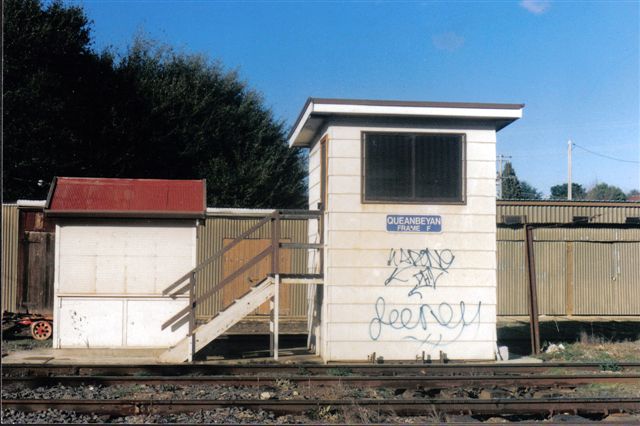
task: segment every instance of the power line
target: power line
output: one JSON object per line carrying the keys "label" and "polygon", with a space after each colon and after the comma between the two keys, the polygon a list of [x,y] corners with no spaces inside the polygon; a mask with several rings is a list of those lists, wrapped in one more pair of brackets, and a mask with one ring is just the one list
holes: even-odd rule
{"label": "power line", "polygon": [[577,144],[573,143],[573,146],[577,147],[591,154],[605,158],[616,161],[628,163],[640,164],[640,161],[628,160],[618,158],[598,153],[581,146]]}

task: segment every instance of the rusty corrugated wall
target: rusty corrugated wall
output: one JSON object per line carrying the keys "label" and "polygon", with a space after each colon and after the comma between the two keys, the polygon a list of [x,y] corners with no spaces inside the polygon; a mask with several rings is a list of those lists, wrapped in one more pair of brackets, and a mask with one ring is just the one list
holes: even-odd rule
{"label": "rusty corrugated wall", "polygon": [[[540,315],[640,315],[640,228],[601,228],[584,227],[580,228],[542,228],[533,230],[539,308]],[[498,281],[498,315],[528,315],[527,303],[528,291],[524,252],[524,228],[498,227],[497,247]]]}
{"label": "rusty corrugated wall", "polygon": [[[199,263],[211,256],[222,248],[224,239],[234,238],[240,235],[258,222],[261,217],[223,216],[207,216],[203,225],[198,227],[197,259]],[[294,243],[306,243],[308,238],[308,220],[295,220],[287,219],[281,221],[281,239]],[[197,274],[197,295],[202,294],[221,280],[223,272],[222,259],[218,259]],[[306,285],[291,285],[289,295],[291,306],[289,317],[306,317],[307,308]],[[209,318],[217,313],[221,309],[222,299],[216,294],[197,307],[197,318],[203,320]],[[300,274],[307,273],[308,263],[308,249],[295,249],[291,251],[291,272]],[[250,238],[271,238],[270,226],[267,224],[254,233]]]}
{"label": "rusty corrugated wall", "polygon": [[573,222],[574,217],[589,217],[589,223],[600,224],[626,224],[627,218],[640,217],[640,203],[622,202],[598,202],[576,201],[572,202],[552,201],[517,201],[497,200],[497,223],[504,223],[505,216],[519,216],[524,217],[526,222],[538,224],[545,223],[552,223],[565,224]]}
{"label": "rusty corrugated wall", "polygon": [[1,265],[2,269],[2,310],[16,311],[16,304],[18,284],[18,243],[19,211],[16,204],[2,204],[2,261]]}

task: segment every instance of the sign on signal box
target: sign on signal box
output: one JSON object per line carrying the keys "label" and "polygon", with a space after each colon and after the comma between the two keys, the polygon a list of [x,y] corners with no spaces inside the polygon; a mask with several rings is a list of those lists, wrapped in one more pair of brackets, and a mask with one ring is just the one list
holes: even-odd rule
{"label": "sign on signal box", "polygon": [[389,232],[430,232],[437,233],[442,231],[442,218],[438,215],[387,215],[386,220],[386,230]]}

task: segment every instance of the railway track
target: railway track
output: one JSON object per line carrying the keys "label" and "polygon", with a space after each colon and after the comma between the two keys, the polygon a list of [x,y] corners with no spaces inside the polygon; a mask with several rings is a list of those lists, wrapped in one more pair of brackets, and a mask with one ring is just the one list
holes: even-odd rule
{"label": "railway track", "polygon": [[[227,364],[133,365],[2,365],[2,383],[4,388],[32,389],[29,394],[3,393],[2,408],[24,412],[44,412],[51,409],[78,413],[114,416],[179,414],[238,407],[250,410],[264,410],[278,415],[311,413],[320,410],[346,410],[357,407],[381,413],[414,416],[426,415],[430,413],[487,415],[522,415],[547,416],[560,412],[569,412],[579,415],[640,412],[640,394],[633,392],[634,397],[606,398],[596,397],[580,398],[571,393],[580,386],[610,384],[640,387],[640,363],[623,363],[604,365],[600,363],[541,363],[541,364],[363,364],[337,365],[301,364],[292,365],[270,364],[233,365]],[[46,389],[80,388],[91,385],[110,390],[105,393],[95,393],[88,399],[81,398],[82,393],[72,393],[61,399],[45,399]],[[155,391],[190,388],[214,390],[204,396],[190,393],[180,397],[160,397]],[[375,391],[361,393],[362,399],[349,393],[335,394],[332,387]],[[284,380],[289,388],[299,391],[295,397],[279,392]],[[225,397],[219,392],[234,388],[246,393]],[[129,393],[130,388],[148,384],[143,393]],[[112,390],[119,386],[126,391],[114,398]],[[390,397],[378,397],[377,390],[386,391]],[[263,400],[261,393],[266,390],[271,395]],[[311,392],[319,388],[329,389],[323,393]],[[29,395],[18,400],[16,395]]]}
{"label": "railway track", "polygon": [[241,407],[249,409],[270,411],[278,415],[304,413],[326,407],[333,409],[345,409],[355,407],[373,409],[383,413],[394,413],[400,415],[422,415],[435,411],[442,413],[471,413],[480,415],[495,414],[541,414],[545,415],[561,412],[571,412],[577,414],[611,413],[640,410],[640,398],[546,398],[525,400],[509,399],[475,400],[449,399],[425,400],[389,400],[369,399],[347,400],[273,400],[269,401],[255,400],[235,400],[221,401],[199,400],[23,400],[3,400],[3,408],[24,411],[44,411],[52,408],[79,413],[105,414],[117,416],[141,414],[173,414],[233,407]]}
{"label": "railway track", "polygon": [[[494,386],[520,386],[537,387],[548,386],[563,387],[592,384],[615,383],[640,384],[640,374],[615,374],[539,375],[541,374],[513,375],[467,375],[445,376],[421,376],[417,375],[385,376],[287,376],[287,381],[298,386],[326,386],[347,385],[355,387],[395,387],[416,388],[420,387],[441,388],[448,388],[464,386],[487,387]],[[275,386],[283,377],[279,376],[83,376],[42,376],[38,377],[2,377],[3,386],[13,385],[29,388],[58,385],[67,386],[98,385],[106,386],[127,385],[213,385],[236,386]]]}
{"label": "railway track", "polygon": [[177,364],[127,365],[103,365],[25,364],[2,364],[2,377],[31,376],[134,376],[138,377],[149,376],[196,376],[200,375],[215,376],[302,375],[307,376],[324,375],[345,376],[356,375],[379,376],[420,375],[498,375],[543,373],[558,370],[565,372],[596,371],[611,369],[626,371],[640,370],[640,362],[622,362],[613,364],[593,363],[586,363],[544,362],[546,363],[500,364],[493,363],[477,364],[466,363],[454,364],[341,364],[334,365],[314,364]]}

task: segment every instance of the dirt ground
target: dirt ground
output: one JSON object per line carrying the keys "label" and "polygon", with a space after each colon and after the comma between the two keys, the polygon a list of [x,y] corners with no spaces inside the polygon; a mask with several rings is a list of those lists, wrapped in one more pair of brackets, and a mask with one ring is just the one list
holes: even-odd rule
{"label": "dirt ground", "polygon": [[[560,361],[591,361],[595,362],[620,361],[640,361],[640,317],[637,321],[595,320],[584,320],[574,321],[563,319],[548,319],[540,321],[540,339],[543,351],[548,350],[551,345],[563,345],[564,349],[553,352],[546,352],[540,355],[540,359]],[[530,327],[528,322],[523,321],[498,321],[498,345],[508,346],[510,354],[519,355],[527,355],[531,354],[530,337]]]}

